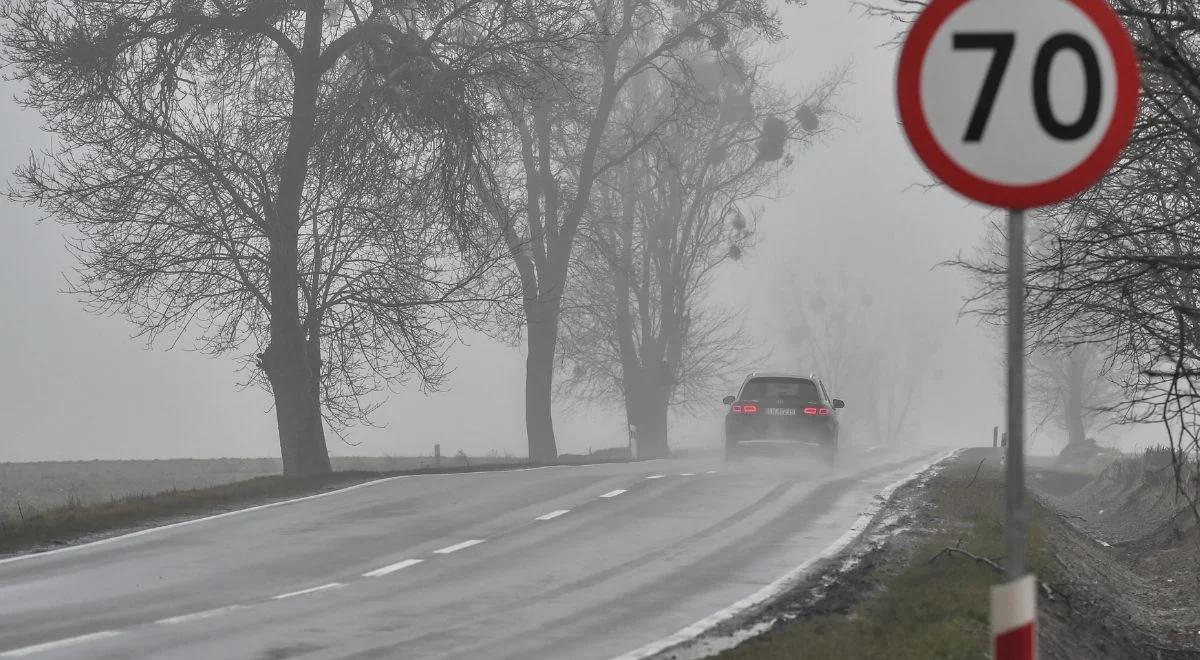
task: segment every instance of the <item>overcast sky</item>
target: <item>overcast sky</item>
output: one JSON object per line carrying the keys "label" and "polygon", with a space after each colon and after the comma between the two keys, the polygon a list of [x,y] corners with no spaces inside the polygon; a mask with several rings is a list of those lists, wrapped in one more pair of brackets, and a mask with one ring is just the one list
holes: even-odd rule
{"label": "overcast sky", "polygon": [[[780,9],[789,38],[779,48],[788,55],[776,74],[781,82],[800,88],[841,64],[851,63],[851,79],[837,103],[852,119],[825,143],[801,155],[791,175],[791,195],[769,205],[759,227],[763,241],[745,260],[723,271],[718,300],[746,304],[751,323],[768,331],[776,292],[789,281],[803,288],[817,272],[851,272],[870,285],[874,296],[891,301],[936,329],[937,350],[917,361],[941,372],[940,388],[924,395],[919,413],[922,440],[957,445],[989,441],[991,425],[1001,422],[1000,362],[996,338],[955,316],[967,284],[960,273],[930,267],[961,250],[972,250],[984,232],[986,211],[942,190],[913,189],[929,179],[912,156],[896,122],[892,85],[895,51],[882,45],[895,29],[885,21],[860,17],[841,0],[824,0],[802,7],[787,5]],[[1,200],[6,238],[0,245],[0,284],[5,298],[0,323],[0,461],[279,455],[269,397],[259,389],[239,390],[234,359],[208,357],[184,350],[147,349],[124,319],[91,317],[73,297],[59,293],[71,264],[57,225],[37,222],[38,212]],[[481,339],[455,348],[450,391],[426,396],[413,389],[393,396],[376,417],[382,428],[352,428],[348,443],[329,437],[334,455],[428,454],[436,441],[448,452],[525,454],[522,350]],[[571,452],[626,443],[622,416],[613,411],[557,416],[560,451]],[[18,90],[7,84],[0,105],[4,132],[0,171],[6,176],[33,149],[51,139],[39,131],[37,118],[19,110],[10,98]],[[707,414],[676,427],[671,440],[678,445],[700,444],[716,439],[723,410],[715,400]],[[878,342],[889,342],[887,326],[879,328]]]}

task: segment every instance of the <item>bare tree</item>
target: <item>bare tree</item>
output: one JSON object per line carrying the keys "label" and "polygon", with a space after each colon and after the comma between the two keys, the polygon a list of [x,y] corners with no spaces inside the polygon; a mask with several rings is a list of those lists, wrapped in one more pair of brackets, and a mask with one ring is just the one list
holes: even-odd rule
{"label": "bare tree", "polygon": [[[495,298],[500,284],[483,276],[492,260],[492,231],[482,230],[469,189],[488,118],[484,84],[506,74],[497,61],[538,68],[519,4],[469,0],[431,5],[383,1],[323,2],[142,0],[119,2],[7,0],[0,6],[5,56],[27,89],[19,101],[42,114],[56,145],[19,171],[15,198],[35,204],[72,229],[80,265],[76,286],[96,311],[126,314],[147,337],[195,335],[209,353],[238,352],[259,368],[250,377],[271,387],[286,474],[314,474],[330,470],[321,407],[335,424],[363,418],[374,405],[363,397],[414,373],[429,385],[444,376],[439,347],[445,333],[476,300]],[[558,6],[541,7],[551,17]]]}
{"label": "bare tree", "polygon": [[1064,451],[1068,453],[1087,452],[1090,433],[1125,406],[1129,399],[1123,387],[1112,378],[1120,373],[1113,361],[1113,356],[1105,352],[1102,346],[1094,344],[1076,344],[1071,346],[1043,347],[1034,350],[1030,356],[1029,397],[1031,407],[1040,417],[1035,426],[1040,429],[1051,423],[1067,433],[1067,441]]}
{"label": "bare tree", "polygon": [[[915,430],[914,411],[924,387],[937,367],[928,363],[928,356],[936,353],[937,334],[931,326],[913,324],[917,319],[891,300],[872,295],[865,285],[849,272],[838,271],[831,274],[817,273],[810,282],[798,287],[789,279],[789,286],[780,289],[795,291],[794,298],[779,310],[788,344],[786,353],[799,371],[819,374],[835,395],[848,401],[843,433],[850,438],[871,434],[877,443],[896,444]],[[880,342],[880,333],[886,334],[888,341]]]}
{"label": "bare tree", "polygon": [[647,143],[656,132],[648,131],[637,141],[614,139],[613,114],[639,75],[666,69],[693,42],[725,39],[732,30],[744,30],[769,41],[780,37],[777,19],[762,0],[694,0],[680,4],[655,0],[604,0],[588,5],[581,16],[581,31],[594,36],[552,50],[563,72],[549,80],[539,75],[520,89],[505,89],[499,94],[511,124],[510,141],[497,153],[510,155],[507,165],[498,164],[491,174],[505,191],[487,204],[503,228],[523,291],[526,347],[526,418],[530,457],[536,461],[551,462],[558,458],[551,408],[555,362],[564,292],[576,244],[591,207],[594,187],[606,171],[618,166]]}
{"label": "bare tree", "polygon": [[[559,362],[566,376],[562,390],[591,398],[600,395],[622,402],[641,457],[662,457],[668,452],[668,411],[674,406],[687,406],[715,395],[733,368],[746,364],[754,353],[735,313],[706,307],[705,293],[722,262],[740,259],[754,235],[755,203],[779,191],[778,177],[793,161],[783,157],[784,141],[808,143],[822,131],[819,117],[842,77],[836,75],[803,99],[787,97],[764,82],[768,67],[745,62],[746,44],[736,37],[714,48],[712,44],[692,45],[681,70],[664,67],[635,79],[634,90],[614,112],[613,121],[631,145],[652,136],[644,146],[598,180],[584,241],[568,289]],[[763,126],[775,126],[780,140],[763,141]]]}

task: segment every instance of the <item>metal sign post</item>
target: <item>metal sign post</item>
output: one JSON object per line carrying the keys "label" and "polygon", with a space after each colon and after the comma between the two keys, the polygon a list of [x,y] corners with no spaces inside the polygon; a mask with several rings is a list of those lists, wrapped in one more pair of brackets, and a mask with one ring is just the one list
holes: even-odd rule
{"label": "metal sign post", "polygon": [[1005,535],[1006,557],[1005,565],[1007,576],[1012,580],[1024,575],[1024,565],[1028,511],[1025,499],[1024,432],[1024,374],[1025,368],[1024,323],[1024,290],[1025,266],[1024,211],[1012,209],[1008,213],[1008,269],[1007,292],[1008,313],[1007,336],[1007,428],[1008,440],[1006,454],[1006,518]]}

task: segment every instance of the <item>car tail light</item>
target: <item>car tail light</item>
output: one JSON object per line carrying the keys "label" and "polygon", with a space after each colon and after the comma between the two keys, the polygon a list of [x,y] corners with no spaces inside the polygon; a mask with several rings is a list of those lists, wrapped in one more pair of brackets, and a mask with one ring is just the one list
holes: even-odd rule
{"label": "car tail light", "polygon": [[736,402],[731,406],[731,411],[736,414],[754,415],[758,413],[760,409],[756,403],[748,402]]}
{"label": "car tail light", "polygon": [[830,413],[830,409],[823,407],[807,407],[803,409],[803,414],[807,416],[828,416]]}

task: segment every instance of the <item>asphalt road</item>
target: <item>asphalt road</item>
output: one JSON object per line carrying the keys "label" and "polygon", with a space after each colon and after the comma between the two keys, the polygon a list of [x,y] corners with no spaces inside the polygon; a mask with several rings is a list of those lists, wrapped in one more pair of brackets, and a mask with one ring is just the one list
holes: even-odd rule
{"label": "asphalt road", "polygon": [[874,451],[844,460],[837,470],[783,467],[773,460],[727,469],[715,458],[451,475],[402,477],[338,493],[170,528],[73,550],[0,563],[0,658],[194,658],[198,659],[365,658],[607,659],[623,654],[671,634],[761,589],[840,538],[881,489],[929,461],[940,452],[932,450],[902,455]]}

